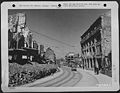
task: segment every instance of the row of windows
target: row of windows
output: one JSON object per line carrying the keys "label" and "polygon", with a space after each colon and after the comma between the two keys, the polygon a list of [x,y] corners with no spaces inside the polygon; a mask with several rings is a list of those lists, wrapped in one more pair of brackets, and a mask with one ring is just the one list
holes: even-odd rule
{"label": "row of windows", "polygon": [[100,55],[102,51],[101,46],[100,44],[98,47],[97,45],[95,50],[95,47],[92,47],[86,50],[82,51],[83,56],[84,55],[88,55],[87,54],[89,51],[91,55],[92,54],[93,56],[93,54]]}

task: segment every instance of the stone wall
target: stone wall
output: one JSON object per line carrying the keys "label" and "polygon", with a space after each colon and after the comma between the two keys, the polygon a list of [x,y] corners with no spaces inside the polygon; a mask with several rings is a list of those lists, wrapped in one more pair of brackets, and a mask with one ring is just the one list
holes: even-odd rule
{"label": "stone wall", "polygon": [[104,15],[106,16],[102,16],[102,33],[101,31],[102,37],[102,53],[104,56],[108,56],[108,52],[109,54],[111,50],[111,18],[112,17],[108,16]]}

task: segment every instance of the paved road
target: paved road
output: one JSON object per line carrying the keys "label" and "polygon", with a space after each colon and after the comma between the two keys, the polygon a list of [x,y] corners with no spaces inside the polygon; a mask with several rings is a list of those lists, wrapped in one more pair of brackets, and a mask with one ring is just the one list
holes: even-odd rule
{"label": "paved road", "polygon": [[29,86],[31,87],[71,87],[76,85],[82,78],[82,74],[76,71],[71,71],[71,69],[67,67],[62,67],[63,71],[63,73],[59,76],[53,79],[51,79],[47,81],[40,83]]}
{"label": "paved road", "polygon": [[94,87],[98,85],[99,83],[99,82],[95,76],[96,75],[91,74],[86,71],[81,69],[77,69],[77,71],[81,73],[83,78],[79,81],[81,82],[79,82],[74,86],[77,87],[79,86],[80,87]]}

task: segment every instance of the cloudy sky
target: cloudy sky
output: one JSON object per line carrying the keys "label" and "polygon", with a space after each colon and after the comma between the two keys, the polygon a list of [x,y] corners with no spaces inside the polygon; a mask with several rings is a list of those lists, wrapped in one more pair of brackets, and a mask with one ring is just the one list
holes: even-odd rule
{"label": "cloudy sky", "polygon": [[39,9],[35,10],[33,9],[29,9],[25,10],[26,9],[22,10],[9,10],[9,15],[17,13],[22,13],[22,12],[26,13],[27,21],[27,25],[33,34],[34,35],[34,39],[39,43],[37,44],[42,44],[45,46],[45,50],[47,47],[51,47],[55,52],[58,58],[59,57],[64,57],[66,53],[71,52],[80,53],[80,37],[92,24],[99,16],[105,13],[110,10],[96,9],[65,9],[67,10],[59,9]]}

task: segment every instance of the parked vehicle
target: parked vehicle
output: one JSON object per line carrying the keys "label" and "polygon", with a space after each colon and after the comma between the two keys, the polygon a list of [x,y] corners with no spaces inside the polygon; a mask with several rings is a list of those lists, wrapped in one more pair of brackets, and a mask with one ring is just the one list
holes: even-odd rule
{"label": "parked vehicle", "polygon": [[77,71],[77,68],[76,70],[77,66],[75,63],[76,62],[72,62],[71,69],[73,71]]}
{"label": "parked vehicle", "polygon": [[73,71],[77,71],[76,67],[72,67],[71,70]]}

